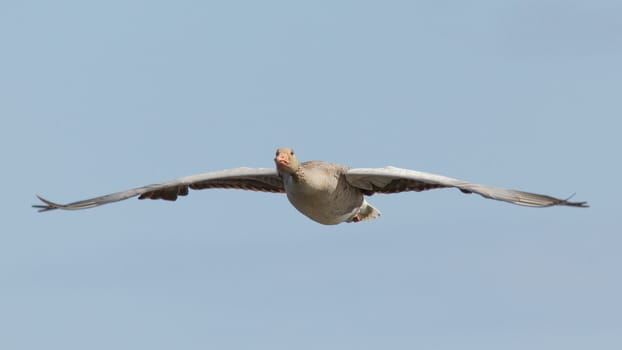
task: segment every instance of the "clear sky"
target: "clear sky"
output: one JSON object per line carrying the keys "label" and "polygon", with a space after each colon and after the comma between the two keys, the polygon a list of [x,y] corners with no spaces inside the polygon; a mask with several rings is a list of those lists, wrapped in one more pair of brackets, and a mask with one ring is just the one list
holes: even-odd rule
{"label": "clear sky", "polygon": [[[622,349],[622,229],[620,208],[622,85],[622,1],[565,1],[252,1],[4,1],[0,6],[0,136],[3,188],[0,242],[0,349]],[[368,200],[383,212],[383,217],[368,223],[322,226],[297,213],[282,195],[226,190],[197,191],[175,203],[131,200],[85,211],[38,213],[30,207],[37,193],[62,203],[201,172],[240,166],[271,167],[276,147],[293,146],[302,160],[321,159],[361,167],[395,165],[500,186],[589,201],[592,208],[523,208],[449,190],[374,196]]]}

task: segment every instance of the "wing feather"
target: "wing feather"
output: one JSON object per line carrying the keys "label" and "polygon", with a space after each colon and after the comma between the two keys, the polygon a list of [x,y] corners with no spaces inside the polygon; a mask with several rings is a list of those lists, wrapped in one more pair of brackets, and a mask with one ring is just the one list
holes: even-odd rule
{"label": "wing feather", "polygon": [[503,201],[519,205],[535,207],[544,207],[560,205],[580,207],[588,207],[587,202],[572,202],[567,199],[561,199],[546,195],[482,185],[440,175],[412,170],[393,167],[383,168],[358,168],[350,169],[345,175],[349,183],[359,188],[366,194],[370,195],[374,193],[394,193],[408,191],[420,191],[432,189],[452,187],[457,188],[464,193],[476,193],[486,198]]}
{"label": "wing feather", "polygon": [[41,212],[55,209],[74,210],[85,209],[123,200],[138,196],[141,199],[161,199],[174,201],[180,196],[187,196],[190,189],[228,188],[278,193],[285,193],[281,178],[273,168],[236,168],[188,176],[158,184],[153,184],[88,199],[65,204],[55,203],[37,195],[37,197],[44,205],[32,205]]}

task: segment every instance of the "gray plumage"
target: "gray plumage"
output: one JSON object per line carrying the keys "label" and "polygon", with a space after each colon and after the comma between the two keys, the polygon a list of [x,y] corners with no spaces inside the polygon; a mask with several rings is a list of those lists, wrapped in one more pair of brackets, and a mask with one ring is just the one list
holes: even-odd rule
{"label": "gray plumage", "polygon": [[90,208],[135,197],[142,199],[161,199],[174,201],[180,196],[188,195],[190,189],[229,188],[276,193],[286,193],[289,200],[294,207],[312,220],[324,224],[337,224],[343,222],[355,222],[373,219],[379,216],[380,212],[366,201],[364,197],[377,193],[395,193],[409,191],[422,191],[440,188],[456,188],[465,193],[475,193],[487,198],[524,206],[537,207],[563,206],[588,207],[587,202],[575,202],[544,195],[483,185],[434,174],[394,167],[374,168],[350,168],[346,166],[321,161],[299,162],[291,148],[279,148],[275,158],[276,168],[237,168],[189,176],[158,184],[154,184],[67,204],[58,204],[37,196],[44,204],[32,206],[42,212],[56,209],[73,210]]}

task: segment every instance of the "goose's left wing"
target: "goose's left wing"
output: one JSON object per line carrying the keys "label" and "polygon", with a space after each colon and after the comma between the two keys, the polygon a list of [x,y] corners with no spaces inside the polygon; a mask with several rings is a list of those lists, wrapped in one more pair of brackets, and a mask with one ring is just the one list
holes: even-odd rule
{"label": "goose's left wing", "polygon": [[384,168],[354,168],[347,171],[345,175],[348,182],[352,185],[362,190],[365,194],[370,195],[374,193],[394,193],[408,191],[421,191],[440,188],[454,187],[465,193],[476,193],[486,198],[503,201],[519,205],[535,207],[563,206],[588,207],[587,202],[572,202],[566,199],[561,199],[545,195],[495,187],[473,183],[444,176],[412,170],[393,167],[389,166]]}
{"label": "goose's left wing", "polygon": [[161,199],[175,201],[178,197],[187,195],[190,189],[228,188],[278,193],[285,193],[282,180],[274,168],[235,168],[230,169],[188,176],[162,183],[149,185],[67,204],[58,204],[37,196],[44,204],[32,206],[41,212],[55,209],[74,210],[90,208],[139,196],[139,199]]}

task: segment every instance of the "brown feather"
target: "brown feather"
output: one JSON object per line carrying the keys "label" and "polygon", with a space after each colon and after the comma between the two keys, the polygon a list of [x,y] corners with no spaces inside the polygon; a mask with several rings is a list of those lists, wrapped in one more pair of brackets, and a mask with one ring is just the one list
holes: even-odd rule
{"label": "brown feather", "polygon": [[215,188],[228,189],[237,189],[276,193],[284,193],[285,191],[281,182],[270,177],[265,177],[260,180],[251,178],[239,177],[241,178],[211,180],[185,185],[160,189],[143,193],[137,198],[142,199],[162,199],[171,201],[175,201],[180,196],[188,196],[189,188],[195,190]]}
{"label": "brown feather", "polygon": [[411,191],[419,192],[433,189],[444,188],[449,187],[442,185],[436,184],[432,184],[414,180],[402,179],[394,179],[386,185],[381,187],[372,184],[373,190],[361,190],[366,195],[371,195],[375,193],[379,193],[388,194]]}

